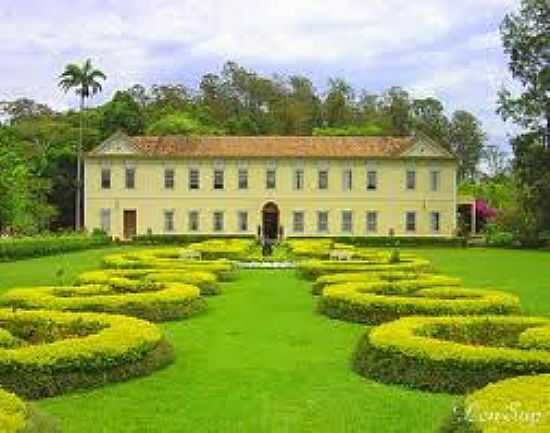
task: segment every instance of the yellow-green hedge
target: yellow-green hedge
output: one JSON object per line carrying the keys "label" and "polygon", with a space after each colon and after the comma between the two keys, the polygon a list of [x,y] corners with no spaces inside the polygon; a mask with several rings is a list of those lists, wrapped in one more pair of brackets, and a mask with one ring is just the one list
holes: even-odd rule
{"label": "yellow-green hedge", "polygon": [[131,285],[135,281],[140,281],[144,283],[151,282],[161,282],[159,283],[173,282],[189,284],[199,287],[201,294],[205,296],[219,294],[221,290],[214,273],[203,271],[191,271],[152,269],[105,269],[101,270],[91,271],[79,275],[76,281],[77,285],[93,284],[110,285],[120,285],[120,279],[130,280]]}
{"label": "yellow-green hedge", "polygon": [[411,281],[359,283],[348,283],[326,286],[318,302],[318,310],[329,317],[337,319],[369,324],[378,324],[394,320],[404,316],[419,315],[433,316],[450,315],[507,314],[520,313],[520,302],[517,297],[500,291],[475,289],[466,289],[455,287],[433,287],[439,285],[438,277],[428,276]]}
{"label": "yellow-green hedge", "polygon": [[180,319],[202,311],[205,307],[205,302],[200,296],[199,288],[191,285],[178,283],[145,283],[124,278],[117,279],[113,277],[110,285],[88,285],[72,287],[39,287],[15,289],[0,296],[0,305],[29,309],[45,309],[50,310],[99,312],[124,314],[155,322]]}
{"label": "yellow-green hedge", "polygon": [[241,260],[245,260],[256,243],[253,239],[236,239],[211,239],[189,245],[187,248],[193,251],[200,252],[203,259],[220,259]]}
{"label": "yellow-green hedge", "polygon": [[375,327],[360,340],[354,356],[353,365],[358,373],[383,382],[402,384],[421,389],[440,392],[463,393],[478,389],[492,382],[512,377],[523,375],[550,373],[550,350],[526,349],[520,346],[521,335],[531,329],[550,326],[550,319],[515,316],[424,317],[417,316],[404,318]]}
{"label": "yellow-green hedge", "polygon": [[462,404],[455,409],[450,424],[443,430],[450,433],[468,432],[489,433],[539,433],[550,432],[550,375],[546,375],[523,376],[505,380],[491,384],[482,389],[467,396]]}
{"label": "yellow-green hedge", "polygon": [[286,243],[291,253],[298,257],[319,258],[328,259],[334,245],[334,241],[330,239],[290,239]]}
{"label": "yellow-green hedge", "polygon": [[333,261],[309,260],[298,263],[297,269],[305,278],[312,279],[316,279],[321,276],[328,274],[353,272],[351,273],[378,272],[382,271],[385,272],[420,272],[429,270],[431,266],[428,260],[417,258],[411,258],[409,259],[404,259],[401,263],[391,264],[388,262],[350,261],[341,261],[343,262]]}
{"label": "yellow-green hedge", "polygon": [[429,280],[431,284],[428,286],[424,285],[423,287],[445,286],[462,286],[462,280],[458,278],[434,274],[411,272],[395,272],[391,271],[387,272],[382,271],[378,272],[364,272],[356,273],[352,272],[344,273],[329,274],[321,276],[316,280],[312,288],[312,294],[321,294],[324,287],[328,285],[357,282],[365,283],[374,282],[394,282],[396,283],[404,281],[415,281],[421,279],[425,281]]}
{"label": "yellow-green hedge", "polygon": [[72,313],[53,311],[12,311],[12,309],[0,309],[0,325],[19,340],[19,346],[10,348],[0,347],[0,386],[21,396],[32,399],[55,395],[76,389],[98,385],[113,381],[118,381],[146,374],[167,364],[172,358],[172,350],[157,326],[145,321],[121,315],[90,313]]}
{"label": "yellow-green hedge", "polygon": [[26,427],[27,421],[27,407],[23,401],[13,394],[0,389],[0,433],[23,433]]}

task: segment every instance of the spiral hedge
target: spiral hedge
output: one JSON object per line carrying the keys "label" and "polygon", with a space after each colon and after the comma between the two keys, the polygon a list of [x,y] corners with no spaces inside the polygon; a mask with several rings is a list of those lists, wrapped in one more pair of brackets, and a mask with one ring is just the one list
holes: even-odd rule
{"label": "spiral hedge", "polygon": [[51,311],[13,311],[9,309],[0,309],[0,323],[3,329],[12,336],[11,346],[0,348],[0,386],[25,398],[34,399],[52,396],[77,389],[95,386],[114,381],[120,381],[147,374],[169,363],[172,359],[172,349],[157,326],[145,321],[121,315],[90,313],[74,313]]}
{"label": "spiral hedge", "polygon": [[0,389],[0,432],[5,433],[22,433],[26,427],[27,423],[27,408],[24,402],[16,396]]}
{"label": "spiral hedge", "polygon": [[467,396],[460,406],[456,408],[450,420],[442,430],[448,433],[521,433],[550,432],[550,374],[523,376],[505,380],[491,384]]}
{"label": "spiral hedge", "polygon": [[419,389],[439,392],[462,393],[478,389],[492,382],[516,376],[550,373],[550,351],[547,346],[548,341],[540,342],[541,331],[546,336],[550,325],[550,319],[518,316],[425,317],[424,317],[419,316],[404,318],[375,327],[360,340],[354,356],[353,363],[355,370],[361,374],[383,382],[407,385]]}
{"label": "spiral hedge", "polygon": [[0,297],[0,305],[7,305],[18,308],[70,311],[79,312],[79,311],[124,314],[156,322],[186,318],[205,309],[205,302],[200,296],[199,288],[187,284],[143,282],[121,279],[120,285],[90,285],[71,287],[39,287],[16,289],[10,291]]}
{"label": "spiral hedge", "polygon": [[419,315],[433,316],[450,315],[509,314],[520,313],[520,303],[518,298],[512,295],[498,291],[475,289],[465,289],[454,287],[432,287],[439,286],[437,277],[428,276],[414,281],[366,283],[347,283],[325,287],[323,294],[319,299],[318,310],[329,317],[349,321],[370,324],[378,324],[394,320],[404,316]]}
{"label": "spiral hedge", "polygon": [[215,274],[211,272],[201,271],[196,271],[192,272],[166,269],[167,270],[151,269],[104,269],[82,273],[77,277],[76,284],[80,285],[95,284],[108,285],[116,287],[123,286],[133,286],[137,281],[143,284],[152,282],[163,283],[167,283],[171,282],[189,284],[196,286],[200,289],[201,295],[206,296],[215,295],[221,293],[221,289]]}

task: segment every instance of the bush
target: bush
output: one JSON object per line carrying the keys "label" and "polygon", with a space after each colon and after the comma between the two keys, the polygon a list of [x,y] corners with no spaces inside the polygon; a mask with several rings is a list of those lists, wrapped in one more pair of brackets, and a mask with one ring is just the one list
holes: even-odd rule
{"label": "bush", "polygon": [[95,386],[110,382],[126,380],[130,378],[147,374],[169,363],[173,357],[171,348],[164,338],[158,327],[146,321],[119,315],[91,313],[72,313],[49,311],[15,311],[3,309],[0,312],[0,321],[2,328],[11,333],[20,343],[19,347],[0,349],[0,385],[10,391],[29,399],[36,399],[56,395],[77,389]]}
{"label": "bush", "polygon": [[123,278],[112,278],[109,285],[89,285],[73,287],[39,287],[16,289],[9,291],[0,297],[0,305],[29,309],[39,309],[69,311],[81,311],[123,314],[157,322],[184,318],[204,310],[205,304],[197,287],[179,283],[162,283],[135,281]]}
{"label": "bush", "polygon": [[174,245],[183,246],[212,239],[244,239],[255,240],[255,235],[245,235],[237,237],[233,235],[200,235],[178,234],[146,234],[144,235],[137,235],[132,238],[133,242],[138,244],[153,245]]}
{"label": "bush", "polygon": [[431,268],[430,262],[426,260],[417,258],[406,258],[402,257],[400,264],[392,264],[388,263],[388,259],[377,261],[348,261],[342,262],[314,260],[303,261],[296,266],[299,273],[306,278],[311,279],[316,279],[322,275],[335,273],[360,272],[375,272],[386,271],[417,272],[426,271]]}
{"label": "bush", "polygon": [[255,240],[245,239],[213,239],[189,245],[188,249],[202,254],[202,258],[209,260],[216,259],[245,260],[255,244]]}
{"label": "bush", "polygon": [[286,244],[292,255],[293,255],[299,258],[313,258],[328,259],[331,252],[334,246],[334,241],[330,239],[326,239],[292,239],[287,241]]}
{"label": "bush", "polygon": [[199,287],[201,295],[206,296],[219,294],[221,291],[216,275],[210,272],[201,271],[187,272],[176,272],[178,271],[151,269],[118,269],[114,270],[101,270],[85,272],[78,277],[76,283],[78,285],[94,284],[119,286],[123,280],[128,281],[127,285],[130,286],[137,281],[144,283],[151,282],[164,283],[173,282],[193,285]]}
{"label": "bush", "polygon": [[513,246],[514,242],[514,234],[509,232],[495,232],[487,236],[487,242],[489,246],[498,247],[509,247]]}
{"label": "bush", "polygon": [[502,292],[485,290],[465,289],[454,287],[441,287],[439,283],[447,277],[426,276],[411,281],[359,283],[347,283],[325,287],[323,294],[319,299],[318,310],[329,317],[348,321],[371,324],[379,324],[406,316],[417,315],[437,316],[445,315],[506,314],[520,312],[520,303],[517,297]]}
{"label": "bush", "polygon": [[400,247],[456,247],[461,246],[461,239],[458,237],[440,237],[420,236],[416,237],[412,236],[395,237],[389,236],[375,236],[351,237],[341,237],[331,238],[336,242],[341,242],[356,246],[357,247],[378,247],[393,248],[398,240]]}
{"label": "bush", "polygon": [[33,257],[37,257],[62,253],[93,248],[108,245],[111,241],[110,237],[102,236],[91,236],[80,234],[72,235],[53,235],[32,237],[0,239],[0,261],[9,261]]}
{"label": "bush", "polygon": [[50,417],[43,414],[35,409],[34,406],[26,404],[15,395],[0,389],[0,432],[5,433],[57,433],[60,431],[57,423]]}
{"label": "bush", "polygon": [[496,432],[503,433],[529,433],[550,431],[550,418],[547,413],[550,403],[550,395],[547,391],[550,387],[550,375],[523,376],[505,380],[492,384],[467,396],[462,403],[454,412],[449,422],[444,427],[441,431],[449,433],[469,432],[490,433]]}
{"label": "bush", "polygon": [[383,382],[407,385],[411,387],[437,392],[464,393],[483,387],[489,383],[516,376],[550,372],[550,351],[542,349],[524,349],[517,342],[525,331],[533,328],[550,326],[550,319],[515,316],[471,316],[469,317],[409,317],[375,327],[360,340],[353,359],[354,369],[361,374]]}

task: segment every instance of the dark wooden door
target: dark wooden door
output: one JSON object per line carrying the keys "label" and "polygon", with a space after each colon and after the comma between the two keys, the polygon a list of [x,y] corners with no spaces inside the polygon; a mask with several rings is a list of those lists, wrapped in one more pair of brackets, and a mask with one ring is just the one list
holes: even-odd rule
{"label": "dark wooden door", "polygon": [[278,235],[279,223],[279,210],[276,204],[270,202],[264,206],[263,211],[263,216],[262,220],[263,226],[263,235],[265,239],[269,240],[273,240],[277,239]]}
{"label": "dark wooden door", "polygon": [[137,210],[124,210],[123,217],[123,234],[125,239],[130,239],[137,234]]}

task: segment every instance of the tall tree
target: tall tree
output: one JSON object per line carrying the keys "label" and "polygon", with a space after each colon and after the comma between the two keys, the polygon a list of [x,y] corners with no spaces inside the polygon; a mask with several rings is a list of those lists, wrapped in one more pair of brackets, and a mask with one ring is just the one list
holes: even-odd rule
{"label": "tall tree", "polygon": [[450,123],[445,114],[443,104],[436,98],[429,97],[422,99],[415,99],[412,103],[412,113],[413,119],[412,121],[414,129],[421,131],[444,146],[448,147]]}
{"label": "tall tree", "polygon": [[532,241],[536,242],[537,233],[550,229],[550,157],[550,8],[547,0],[522,0],[518,13],[509,13],[502,22],[500,29],[505,52],[509,58],[509,67],[513,77],[520,83],[521,91],[516,95],[505,89],[500,92],[498,111],[505,121],[509,119],[526,131],[511,140],[514,154],[514,169],[519,179],[523,192],[523,205],[525,210],[534,221],[535,231]]}
{"label": "tall tree", "polygon": [[325,125],[323,126],[334,127],[341,127],[354,122],[354,94],[352,86],[346,81],[340,78],[334,78],[329,80],[327,94],[323,104],[323,118]]}
{"label": "tall tree", "polygon": [[411,101],[408,92],[400,87],[392,87],[386,91],[383,98],[383,103],[385,114],[389,118],[393,131],[394,135],[406,135],[410,132],[411,126]]}
{"label": "tall tree", "polygon": [[83,129],[84,125],[83,121],[86,99],[91,97],[102,91],[102,86],[99,80],[106,80],[106,75],[100,70],[94,68],[90,59],[87,59],[82,66],[75,64],[70,64],[66,66],[64,71],[59,78],[59,85],[66,93],[73,89],[80,99],[80,137],[77,152],[77,171],[75,207],[75,230],[81,230],[81,216],[82,208],[81,204],[82,198],[82,159],[83,137]]}
{"label": "tall tree", "polygon": [[119,130],[123,131],[129,135],[138,135],[143,133],[145,122],[145,116],[142,108],[129,92],[117,91],[114,98],[102,108],[103,113],[101,126],[105,135],[110,135]]}
{"label": "tall tree", "polygon": [[482,129],[481,124],[474,115],[466,111],[459,110],[453,113],[450,128],[449,138],[451,147],[458,159],[458,181],[471,180],[475,178],[477,172],[477,168],[483,153],[486,136]]}

